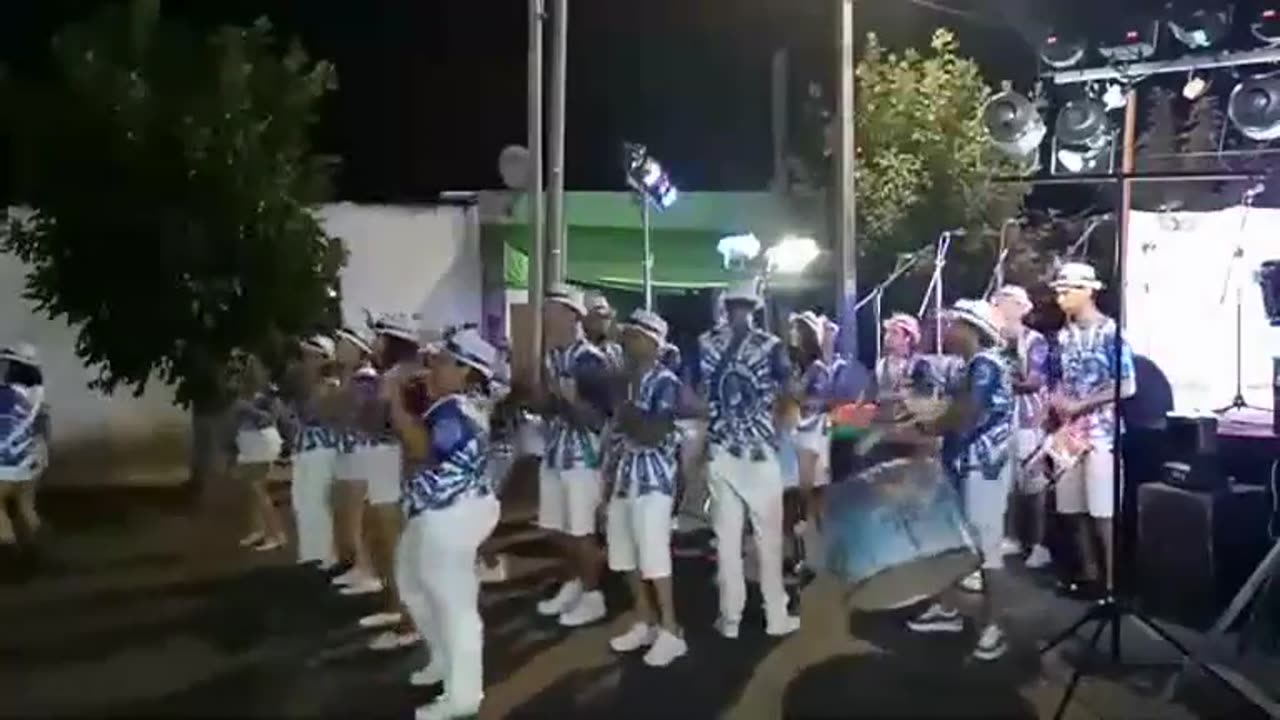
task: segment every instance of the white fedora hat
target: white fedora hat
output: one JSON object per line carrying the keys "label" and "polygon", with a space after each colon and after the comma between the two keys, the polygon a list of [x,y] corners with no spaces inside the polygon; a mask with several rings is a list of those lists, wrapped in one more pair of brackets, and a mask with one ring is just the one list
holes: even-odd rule
{"label": "white fedora hat", "polygon": [[624,326],[624,330],[634,331],[642,334],[651,339],[661,351],[667,344],[666,339],[668,331],[668,324],[662,317],[650,311],[640,308],[633,312]]}
{"label": "white fedora hat", "polygon": [[370,324],[370,328],[374,333],[407,341],[415,344],[419,342],[418,320],[417,316],[405,313],[384,313],[374,318]]}
{"label": "white fedora hat", "polygon": [[372,346],[370,342],[361,331],[355,328],[347,326],[339,329],[335,332],[335,336],[338,340],[345,341],[353,345],[366,354],[372,353]]}
{"label": "white fedora hat", "polygon": [[22,363],[33,367],[40,368],[40,363],[39,354],[37,349],[33,344],[26,342],[19,342],[0,350],[0,360],[4,360]]}
{"label": "white fedora hat", "polygon": [[982,300],[962,299],[957,301],[946,314],[951,319],[965,322],[987,336],[991,341],[1001,341],[1001,333],[992,306],[987,302]]}
{"label": "white fedora hat", "polygon": [[587,312],[582,291],[576,288],[562,284],[555,284],[548,288],[545,295],[545,301],[560,304],[573,310],[580,316],[585,316]]}
{"label": "white fedora hat", "polygon": [[459,363],[475,369],[487,379],[493,379],[495,372],[495,364],[497,360],[497,350],[473,328],[468,328],[452,334],[443,341],[441,350],[451,356]]}
{"label": "white fedora hat", "polygon": [[758,288],[759,284],[756,279],[746,279],[734,282],[726,290],[722,299],[722,303],[739,302],[748,302],[758,308],[763,304]]}
{"label": "white fedora hat", "polygon": [[1011,284],[1003,286],[994,292],[992,296],[992,302],[1002,299],[1007,299],[1012,301],[1018,305],[1023,311],[1029,311],[1033,308],[1033,304],[1027,291],[1023,287]]}
{"label": "white fedora hat", "polygon": [[921,339],[922,335],[919,322],[915,317],[904,313],[895,313],[881,323],[884,330],[894,329],[898,329],[911,337],[913,341],[918,343]]}
{"label": "white fedora hat", "polygon": [[1076,288],[1082,289],[1097,290],[1103,288],[1103,283],[1098,279],[1096,269],[1088,263],[1074,262],[1068,262],[1059,267],[1053,280],[1050,284],[1054,290]]}
{"label": "white fedora hat", "polygon": [[589,314],[606,317],[610,317],[614,314],[614,310],[606,296],[598,292],[591,292],[586,295],[585,306]]}
{"label": "white fedora hat", "polygon": [[334,340],[327,336],[318,334],[313,336],[303,339],[300,344],[303,349],[316,354],[326,359],[333,359],[336,353],[336,348]]}
{"label": "white fedora hat", "polygon": [[790,322],[803,324],[813,332],[819,344],[823,341],[827,323],[826,318],[820,316],[811,310],[807,310],[799,313],[792,313],[789,318]]}

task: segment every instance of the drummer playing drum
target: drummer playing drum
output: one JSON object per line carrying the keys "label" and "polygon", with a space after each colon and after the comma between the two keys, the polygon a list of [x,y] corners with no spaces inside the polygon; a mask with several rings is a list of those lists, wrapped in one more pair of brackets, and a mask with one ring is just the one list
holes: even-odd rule
{"label": "drummer playing drum", "polygon": [[[938,420],[918,422],[909,429],[900,430],[898,440],[928,443],[931,436],[942,435],[944,465],[963,495],[965,516],[977,534],[983,557],[982,603],[976,621],[981,629],[973,657],[987,661],[1002,657],[1007,649],[1004,633],[995,621],[989,572],[1000,567],[1005,513],[1012,469],[1008,446],[1012,426],[1013,402],[1010,370],[999,350],[1001,342],[1000,331],[989,303],[976,300],[960,300],[950,312],[944,341],[947,353],[961,357],[965,362],[962,380],[955,387],[949,408]],[[964,624],[958,611],[938,598],[924,613],[907,623],[916,632],[962,632]]]}

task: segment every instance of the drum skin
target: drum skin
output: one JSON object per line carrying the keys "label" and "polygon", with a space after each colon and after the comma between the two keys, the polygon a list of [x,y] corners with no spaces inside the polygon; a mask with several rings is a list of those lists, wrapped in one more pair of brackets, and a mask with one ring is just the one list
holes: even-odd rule
{"label": "drum skin", "polygon": [[851,609],[864,611],[900,608],[933,597],[978,568],[981,561],[975,537],[963,517],[960,499],[937,458],[902,458],[880,463],[844,482],[832,485],[826,492],[825,539],[826,569],[846,584],[846,603]]}

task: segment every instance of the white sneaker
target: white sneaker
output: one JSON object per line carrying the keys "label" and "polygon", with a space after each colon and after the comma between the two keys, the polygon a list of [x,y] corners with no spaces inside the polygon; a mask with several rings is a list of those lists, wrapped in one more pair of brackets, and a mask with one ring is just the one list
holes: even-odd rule
{"label": "white sneaker", "polygon": [[580,627],[597,622],[605,618],[607,614],[607,610],[603,594],[599,591],[593,591],[582,594],[576,603],[559,617],[559,624],[565,627]]}
{"label": "white sneaker", "polygon": [[357,582],[348,585],[340,590],[340,594],[344,596],[355,596],[371,594],[382,592],[384,588],[384,584],[381,580],[374,578],[366,578]]}
{"label": "white sneaker", "polygon": [[664,629],[658,632],[656,639],[643,657],[643,662],[650,667],[665,667],[686,654],[688,649],[686,642],[683,638]]}
{"label": "white sneaker", "polygon": [[963,578],[959,583],[959,587],[966,592],[979,593],[983,592],[983,579],[980,570],[975,572]]}
{"label": "white sneaker", "polygon": [[613,651],[619,653],[629,653],[653,645],[658,635],[657,628],[641,622],[636,622],[624,633],[611,639],[609,644]]}
{"label": "white sneaker", "polygon": [[775,621],[768,622],[766,628],[766,634],[772,637],[783,637],[792,634],[800,629],[801,622],[799,617],[789,615]]}
{"label": "white sneaker", "polygon": [[983,630],[979,637],[977,645],[972,653],[974,658],[983,661],[993,661],[1003,656],[1007,651],[1007,645],[1003,631],[996,624],[989,624]]}
{"label": "white sneaker", "polygon": [[398,650],[410,647],[420,642],[422,638],[417,632],[398,633],[393,631],[385,631],[374,637],[367,645],[368,649],[377,652],[385,652]]}
{"label": "white sneaker", "polygon": [[1052,562],[1052,558],[1048,549],[1043,545],[1035,545],[1030,552],[1024,562],[1026,568],[1031,569],[1040,569],[1049,566]]}
{"label": "white sneaker", "polygon": [[957,611],[935,603],[929,607],[926,611],[916,618],[907,621],[907,627],[912,631],[924,633],[947,632],[961,632],[964,627],[963,620]]}
{"label": "white sneaker", "polygon": [[1010,538],[1005,538],[1001,544],[1001,551],[1002,555],[1007,556],[1018,555],[1022,553],[1023,549],[1022,545],[1018,540]]}
{"label": "white sneaker", "polygon": [[360,619],[358,624],[361,628],[370,629],[379,629],[393,626],[401,622],[403,618],[400,613],[392,612],[383,612],[366,616]]}
{"label": "white sneaker", "polygon": [[352,568],[346,572],[333,578],[331,584],[337,586],[346,586],[363,580],[367,578],[367,574],[363,570],[356,568]]}
{"label": "white sneaker", "polygon": [[446,693],[430,704],[419,708],[415,712],[415,720],[454,720],[472,717],[478,715],[481,707],[481,700],[466,702],[455,700]]}
{"label": "white sneaker", "polygon": [[445,677],[445,670],[442,663],[438,663],[433,661],[425,667],[415,671],[410,676],[409,682],[412,686],[419,687],[427,687],[442,683]]}
{"label": "white sneaker", "polygon": [[577,603],[582,594],[581,582],[574,580],[563,584],[553,597],[538,603],[537,608],[538,614],[547,617],[558,616]]}
{"label": "white sneaker", "polygon": [[738,639],[740,622],[737,620],[730,620],[722,617],[716,620],[716,629],[724,638],[733,640]]}
{"label": "white sneaker", "polygon": [[496,559],[497,561],[495,565],[490,566],[482,559],[477,560],[477,575],[481,584],[492,584],[503,583],[508,579],[507,568],[507,557],[504,555],[499,555]]}
{"label": "white sneaker", "polygon": [[260,544],[265,540],[265,534],[263,533],[253,532],[241,539],[238,543],[241,548],[251,548]]}

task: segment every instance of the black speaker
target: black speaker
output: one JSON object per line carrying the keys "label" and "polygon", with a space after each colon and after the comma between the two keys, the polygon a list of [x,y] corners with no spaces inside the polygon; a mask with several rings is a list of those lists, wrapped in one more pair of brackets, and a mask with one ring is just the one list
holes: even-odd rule
{"label": "black speaker", "polygon": [[1218,419],[1213,416],[1185,416],[1170,414],[1167,418],[1166,440],[1167,460],[1161,468],[1160,479],[1168,484],[1189,489],[1216,490],[1225,486],[1225,480],[1220,470],[1218,459]]}
{"label": "black speaker", "polygon": [[1280,357],[1273,358],[1273,433],[1280,438]]}
{"label": "black speaker", "polygon": [[1265,311],[1272,326],[1280,326],[1280,260],[1271,260],[1261,263],[1257,277],[1262,290],[1262,295]]}

